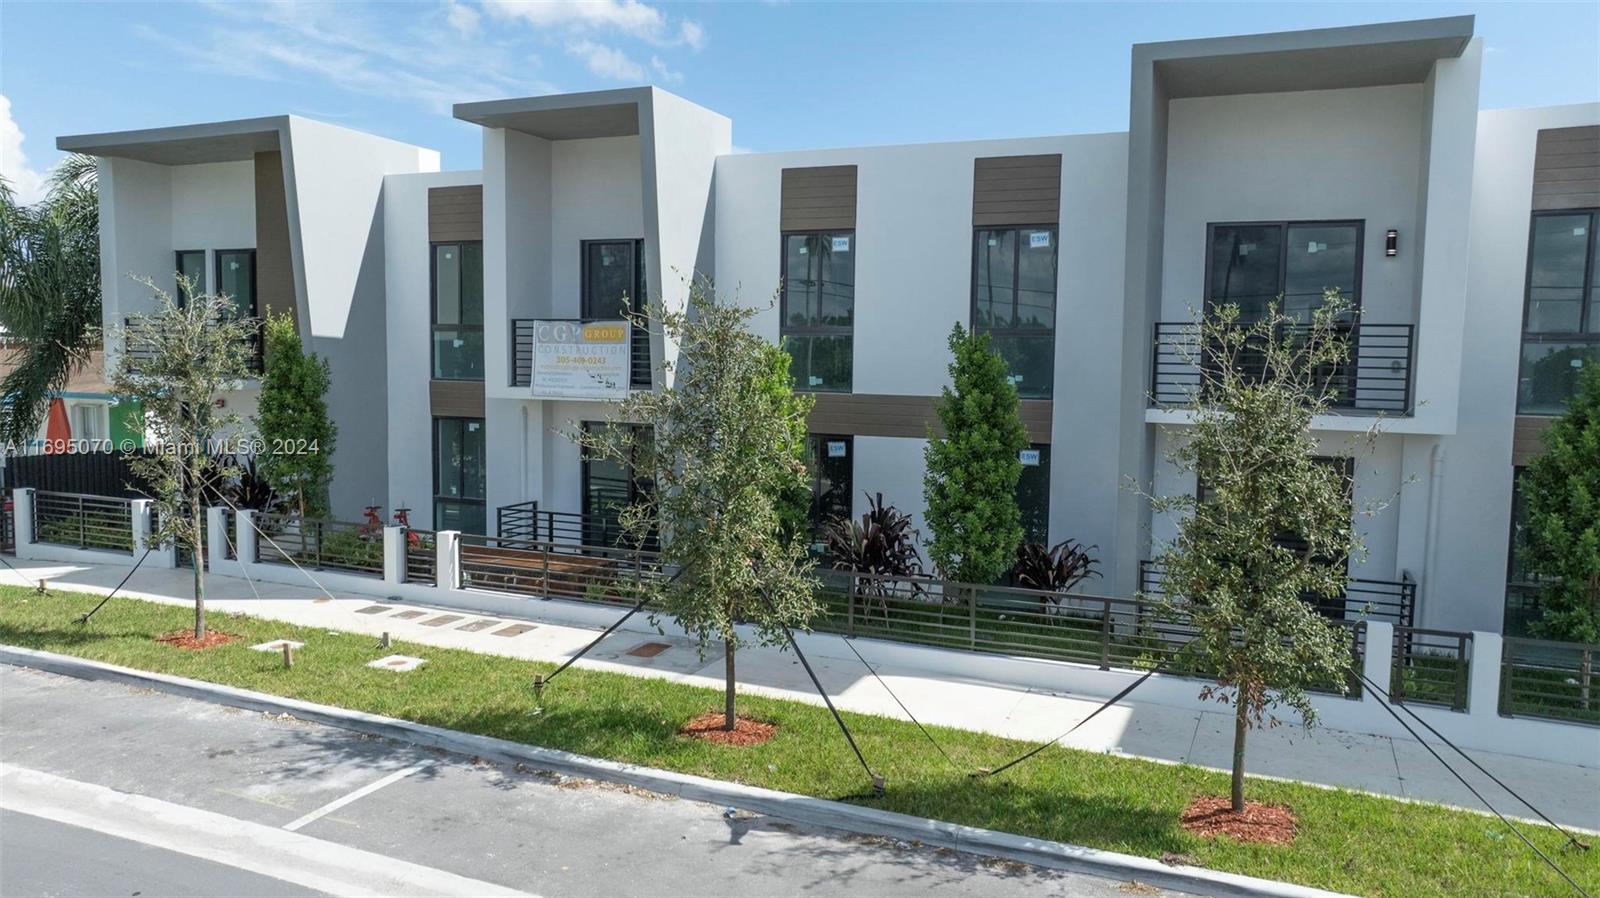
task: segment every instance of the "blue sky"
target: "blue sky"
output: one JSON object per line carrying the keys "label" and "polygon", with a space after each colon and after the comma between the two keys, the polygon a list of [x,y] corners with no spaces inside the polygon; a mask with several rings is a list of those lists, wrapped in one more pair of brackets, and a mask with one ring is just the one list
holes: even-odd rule
{"label": "blue sky", "polygon": [[1600,3],[955,4],[766,2],[706,3],[434,0],[382,3],[0,3],[0,165],[24,192],[59,157],[52,144],[59,134],[150,127],[290,112],[441,149],[446,169],[480,165],[478,128],[450,119],[451,102],[653,82],[733,118],[735,145],[754,150],[1125,130],[1130,43],[1473,13],[1487,49],[1481,104],[1487,109],[1600,100]]}

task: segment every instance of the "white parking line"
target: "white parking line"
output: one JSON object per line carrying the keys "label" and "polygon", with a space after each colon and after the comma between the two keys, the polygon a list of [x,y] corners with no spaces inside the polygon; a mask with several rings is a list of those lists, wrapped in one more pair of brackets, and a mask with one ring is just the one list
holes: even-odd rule
{"label": "white parking line", "polygon": [[284,830],[295,831],[330,813],[403,778],[431,766],[432,761],[425,761],[392,773],[372,783],[351,792],[283,826]]}
{"label": "white parking line", "polygon": [[300,885],[332,896],[526,896],[523,892],[433,868],[248,821],[0,762],[0,808],[19,812],[220,863]]}

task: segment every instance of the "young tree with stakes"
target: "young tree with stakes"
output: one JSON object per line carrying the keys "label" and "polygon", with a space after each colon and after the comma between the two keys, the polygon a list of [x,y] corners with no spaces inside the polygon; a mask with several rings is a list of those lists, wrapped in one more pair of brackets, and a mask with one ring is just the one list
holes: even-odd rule
{"label": "young tree with stakes", "polygon": [[329,363],[315,354],[305,354],[292,314],[269,315],[264,326],[265,362],[258,411],[253,422],[266,445],[284,450],[264,453],[259,458],[259,474],[304,518],[326,517],[329,512],[329,486],[333,473],[331,458],[338,429],[329,417],[326,395],[331,381]]}
{"label": "young tree with stakes", "polygon": [[803,449],[811,397],[793,393],[786,358],[748,328],[756,309],[718,302],[707,283],[695,281],[686,311],[653,310],[667,341],[679,345],[674,385],[654,392],[633,392],[616,408],[616,420],[645,426],[600,428],[570,434],[589,452],[630,467],[654,481],[653,495],[621,512],[624,529],[638,542],[659,531],[663,565],[683,572],[676,578],[647,578],[641,587],[659,615],[667,615],[697,640],[701,652],[720,641],[725,654],[724,729],[736,728],[735,656],[743,641],[734,625],[748,624],[760,645],[784,645],[789,628],[804,627],[820,609],[814,594],[818,586],[804,540],[785,538],[782,499],[806,483]]}
{"label": "young tree with stakes", "polygon": [[[1319,462],[1311,421],[1336,401],[1349,365],[1348,306],[1330,291],[1308,326],[1285,316],[1274,305],[1261,320],[1241,322],[1237,306],[1223,306],[1197,324],[1195,349],[1190,360],[1201,379],[1186,408],[1190,420],[1167,457],[1176,468],[1194,473],[1205,488],[1203,500],[1192,494],[1150,498],[1155,513],[1179,515],[1178,536],[1158,554],[1165,572],[1160,614],[1194,634],[1179,657],[1217,682],[1202,689],[1201,697],[1233,704],[1235,721],[1231,798],[1233,811],[1243,811],[1246,740],[1250,728],[1279,723],[1270,712],[1281,703],[1298,712],[1308,728],[1317,719],[1306,689],[1320,684],[1344,688],[1352,662],[1350,633],[1319,613],[1314,602],[1341,603],[1347,584],[1346,560],[1362,548],[1353,527],[1348,480],[1342,467]],[[1376,432],[1364,436],[1368,452]]]}
{"label": "young tree with stakes", "polygon": [[155,294],[156,312],[134,316],[123,332],[128,350],[119,361],[111,384],[114,395],[138,400],[145,413],[145,425],[155,444],[153,451],[129,458],[133,475],[150,490],[154,520],[151,538],[156,545],[169,540],[190,550],[195,600],[194,638],[201,641],[206,635],[203,568],[207,485],[213,478],[211,450],[221,441],[238,432],[240,417],[219,407],[218,396],[248,375],[255,321],[234,317],[232,299],[219,295],[193,294],[193,285],[180,276],[179,285],[187,300],[181,305],[147,278],[140,280]]}
{"label": "young tree with stakes", "polygon": [[930,559],[943,577],[960,582],[982,584],[993,583],[1011,568],[1024,537],[1015,491],[1023,469],[1018,454],[1028,445],[1026,431],[1019,416],[1017,391],[1008,378],[1007,363],[991,349],[988,334],[969,333],[957,323],[949,336],[951,384],[944,387],[936,409],[945,435],[930,434],[925,452],[925,518],[932,535],[927,545]]}
{"label": "young tree with stakes", "polygon": [[[1544,452],[1532,461],[1522,476],[1522,492],[1527,507],[1526,552],[1528,570],[1541,579],[1541,615],[1531,628],[1542,638],[1590,644],[1600,643],[1600,364],[1590,363],[1579,377],[1578,387],[1563,415],[1554,421],[1544,437]],[[1581,653],[1579,676],[1580,705],[1586,710],[1590,705],[1593,653],[1586,650]]]}

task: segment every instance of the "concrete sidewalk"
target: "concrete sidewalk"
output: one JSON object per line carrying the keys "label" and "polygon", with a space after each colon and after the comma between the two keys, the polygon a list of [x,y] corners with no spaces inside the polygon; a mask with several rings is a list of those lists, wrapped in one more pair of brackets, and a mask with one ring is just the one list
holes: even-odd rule
{"label": "concrete sidewalk", "polygon": [[[596,630],[551,622],[547,603],[528,599],[523,617],[491,616],[384,599],[382,582],[373,582],[373,595],[334,592],[331,597],[317,588],[264,583],[207,574],[208,607],[302,625],[377,635],[386,632],[410,642],[544,661],[565,661],[595,637]],[[1249,760],[1251,773],[1482,810],[1472,795],[1417,742],[1323,728],[1312,732],[1289,726],[1252,733]],[[1057,736],[1098,707],[1102,700],[875,663],[873,639],[852,642],[903,703],[922,721],[1025,740],[1043,740]],[[1125,702],[1106,710],[1062,743],[1077,748],[1226,770],[1231,758],[1232,716],[1144,702]],[[1475,759],[1562,824],[1600,832],[1600,766],[1576,766],[1486,752],[1472,752]],[[579,662],[580,666],[714,687],[721,686],[721,655],[700,657],[691,642],[652,631],[641,614]],[[903,719],[907,716],[879,681],[858,661],[811,657],[812,666],[839,708]],[[792,652],[752,648],[739,653],[740,691],[820,704],[821,700]],[[0,570],[0,583],[47,580],[53,588],[105,594],[127,575],[127,567],[14,561],[21,574]],[[193,578],[187,571],[146,567],[136,573],[120,595],[190,605]],[[1459,765],[1470,782],[1512,817],[1534,816],[1503,791],[1464,763]]]}

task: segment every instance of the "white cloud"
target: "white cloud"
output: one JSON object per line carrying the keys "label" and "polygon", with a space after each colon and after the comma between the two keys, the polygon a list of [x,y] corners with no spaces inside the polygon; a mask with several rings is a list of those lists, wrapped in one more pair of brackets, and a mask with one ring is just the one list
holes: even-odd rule
{"label": "white cloud", "polygon": [[47,191],[45,175],[32,168],[29,163],[22,147],[25,135],[13,119],[10,99],[0,93],[0,172],[10,184],[18,201],[24,204],[31,204],[43,199]]}
{"label": "white cloud", "polygon": [[553,92],[558,88],[528,74],[538,63],[510,42],[480,33],[477,9],[452,1],[427,11],[406,17],[374,16],[361,4],[238,4],[208,1],[199,7],[213,18],[187,21],[183,33],[140,24],[133,31],[199,71],[217,75],[283,82],[319,81],[349,93],[417,103],[434,112],[447,112],[454,102]]}
{"label": "white cloud", "polygon": [[619,49],[585,39],[577,39],[568,43],[567,48],[568,52],[583,61],[591,73],[604,77],[627,81],[644,81],[644,69]]}
{"label": "white cloud", "polygon": [[481,16],[476,9],[468,5],[450,0],[446,0],[445,5],[446,20],[450,26],[463,35],[472,35],[476,33],[479,27]]}
{"label": "white cloud", "polygon": [[658,56],[652,55],[650,59],[651,68],[664,83],[679,83],[684,79],[681,72],[673,69],[669,66]]}
{"label": "white cloud", "polygon": [[698,50],[705,42],[704,28],[691,20],[683,20],[674,28],[668,16],[655,7],[637,0],[485,0],[484,9],[492,15],[504,19],[521,20],[537,28],[558,28],[573,31],[610,30],[660,46],[687,45]]}

